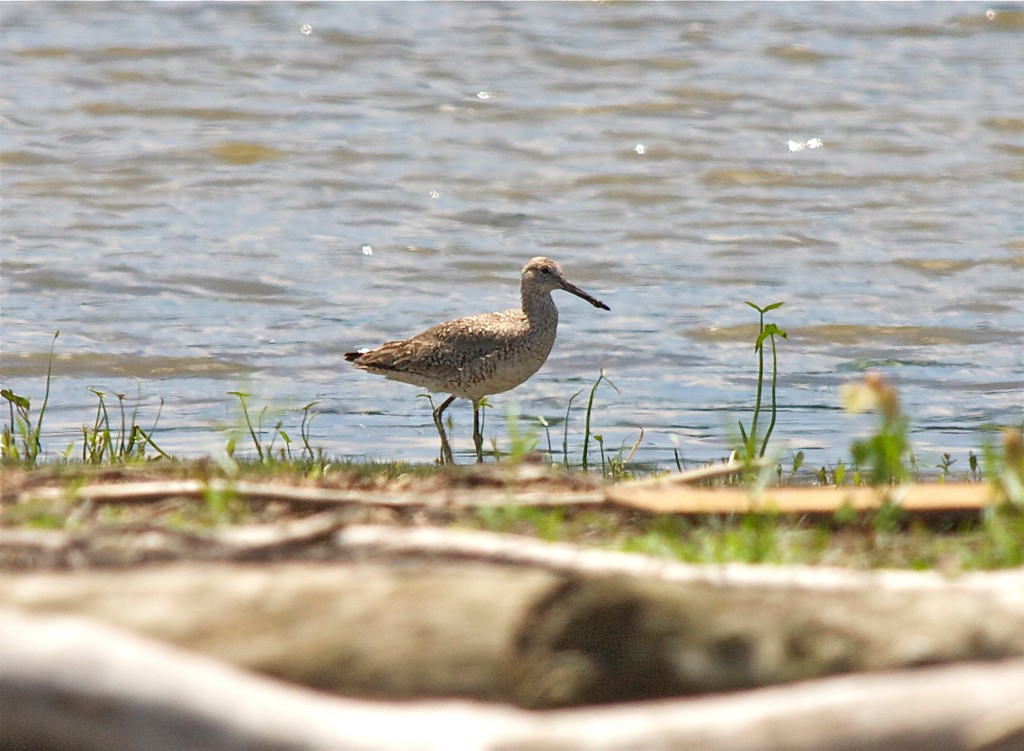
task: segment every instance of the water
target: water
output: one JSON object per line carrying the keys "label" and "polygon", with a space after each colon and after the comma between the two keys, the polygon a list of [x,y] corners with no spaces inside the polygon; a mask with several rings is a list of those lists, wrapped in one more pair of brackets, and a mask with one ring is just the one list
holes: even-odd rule
{"label": "water", "polygon": [[[3,385],[40,403],[51,333],[60,330],[43,442],[51,457],[76,440],[97,405],[89,387],[139,403],[139,423],[148,426],[165,400],[155,438],[166,450],[193,457],[221,447],[238,418],[231,390],[251,392],[250,406],[297,439],[302,405],[319,398],[311,441],[334,455],[430,461],[438,450],[428,406],[415,388],[362,374],[341,361],[342,352],[410,335],[439,320],[516,305],[519,267],[534,254],[554,257],[573,281],[610,304],[611,314],[556,293],[562,316],[558,342],[545,368],[522,388],[494,398],[486,432],[506,441],[505,412],[514,403],[523,419],[548,418],[557,449],[568,399],[604,370],[620,391],[600,387],[593,428],[613,451],[645,431],[636,459],[665,466],[725,456],[738,418],[748,422],[755,387],[754,314],[743,301],[787,303],[768,317],[790,334],[780,345],[777,444],[784,458],[801,449],[813,467],[847,456],[849,437],[871,425],[840,410],[837,388],[876,368],[898,385],[922,464],[951,452],[961,470],[995,427],[1024,420],[1024,7],[981,4],[617,4],[97,4],[0,4],[3,141]],[[455,404],[456,449],[469,456],[470,410]],[[579,456],[582,396],[570,416],[569,449]],[[818,137],[821,147],[790,150]]]}

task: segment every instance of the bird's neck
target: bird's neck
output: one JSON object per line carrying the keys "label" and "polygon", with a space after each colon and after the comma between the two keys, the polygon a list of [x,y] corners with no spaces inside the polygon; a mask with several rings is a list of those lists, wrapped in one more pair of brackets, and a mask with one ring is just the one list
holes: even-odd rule
{"label": "bird's neck", "polygon": [[557,323],[558,317],[558,312],[549,292],[545,292],[530,294],[523,292],[521,296],[521,303],[523,312],[528,320],[532,323],[551,321]]}

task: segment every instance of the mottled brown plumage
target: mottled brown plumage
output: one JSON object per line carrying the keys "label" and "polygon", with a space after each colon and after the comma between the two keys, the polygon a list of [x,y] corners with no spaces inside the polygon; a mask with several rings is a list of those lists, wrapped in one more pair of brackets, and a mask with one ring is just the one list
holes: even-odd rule
{"label": "mottled brown plumage", "polygon": [[439,324],[409,339],[388,342],[372,350],[346,353],[344,358],[360,368],[387,378],[422,387],[432,392],[452,394],[433,414],[442,440],[442,460],[451,461],[451,455],[440,419],[441,412],[457,397],[469,399],[474,404],[474,437],[478,459],[482,461],[482,439],[478,426],[478,406],[483,397],[507,391],[523,383],[544,364],[555,340],[559,314],[549,292],[560,288],[608,311],[608,306],[566,280],[558,264],[547,258],[535,257],[523,267],[521,279],[521,308],[461,318]]}

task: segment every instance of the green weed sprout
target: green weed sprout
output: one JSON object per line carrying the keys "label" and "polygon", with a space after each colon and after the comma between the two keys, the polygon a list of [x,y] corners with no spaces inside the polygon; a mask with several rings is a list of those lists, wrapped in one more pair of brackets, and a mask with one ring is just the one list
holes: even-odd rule
{"label": "green weed sprout", "polygon": [[507,461],[514,465],[520,463],[537,448],[539,440],[535,430],[529,429],[524,431],[520,430],[518,410],[511,403],[506,412],[506,423],[508,434],[508,451],[506,455]]}
{"label": "green weed sprout", "polygon": [[[270,463],[276,460],[283,461],[295,461],[296,457],[293,451],[294,439],[283,429],[284,419],[278,418],[269,432],[269,444],[260,438],[265,434],[263,426],[268,412],[268,406],[264,406],[260,411],[254,424],[248,408],[248,399],[250,394],[240,391],[232,391],[228,394],[237,397],[241,407],[243,420],[257,454],[258,461],[262,463]],[[310,423],[317,413],[312,408],[320,402],[316,400],[306,404],[301,408],[303,413],[299,428],[299,439],[301,443],[300,459],[307,459],[311,462],[323,461],[323,449],[314,449],[310,444]],[[237,440],[233,437],[227,441],[226,451],[227,457],[233,457]],[[284,445],[274,450],[279,436]]]}
{"label": "green weed sprout", "polygon": [[[30,466],[35,464],[41,451],[41,428],[49,397],[54,347],[60,332],[56,330],[51,341],[43,400],[34,428],[30,420],[30,398],[15,394],[11,389],[0,389],[0,396],[9,403],[10,424],[4,427],[0,439],[0,453],[4,462],[21,463]],[[17,448],[19,434],[21,439],[21,449]]]}
{"label": "green weed sprout", "polygon": [[868,470],[867,482],[874,486],[897,484],[908,481],[911,475],[906,462],[911,455],[909,436],[909,418],[902,413],[896,389],[887,383],[879,373],[867,373],[860,383],[843,385],[840,390],[840,399],[845,411],[852,413],[877,410],[881,419],[876,433],[869,437],[855,440],[850,448],[855,465],[859,468]]}
{"label": "green weed sprout", "polygon": [[609,384],[617,393],[621,393],[615,385],[606,376],[603,369],[600,369],[598,377],[592,386],[590,390],[585,416],[584,437],[582,453],[582,468],[585,472],[588,468],[588,451],[591,434],[591,418],[595,395],[599,385],[603,381]]}
{"label": "green weed sprout", "polygon": [[[303,417],[300,426],[300,437],[302,444],[302,455],[308,457],[311,462],[322,456],[322,450],[314,450],[309,443],[310,433],[310,425],[313,418],[318,413],[315,411],[311,411],[314,406],[320,403],[318,399],[303,406]],[[282,436],[286,437],[283,431]]]}
{"label": "green weed sprout", "polygon": [[[235,396],[239,399],[245,423],[254,445],[257,452],[258,457],[261,462],[264,460],[264,453],[263,448],[256,431],[252,423],[248,410],[246,400],[250,395],[244,392],[238,391],[231,391],[227,394]],[[260,413],[260,428],[262,420],[266,408]],[[232,445],[228,455],[233,454],[234,446]]]}
{"label": "green weed sprout", "polygon": [[599,445],[601,458],[602,475],[616,480],[620,480],[630,477],[630,473],[626,468],[643,439],[644,435],[643,428],[638,428],[639,433],[630,450],[626,453],[626,442],[624,441],[617,450],[615,454],[606,458],[603,436],[595,433],[594,438]]}
{"label": "green weed sprout", "polygon": [[989,549],[982,551],[981,567],[1021,566],[1024,562],[1024,426],[1005,428],[1002,432],[1002,453],[987,440],[982,447],[982,460],[984,464],[984,475],[990,484],[993,502],[985,511],[983,520]]}
{"label": "green weed sprout", "polygon": [[544,428],[547,441],[547,453],[548,457],[553,457],[553,452],[550,431],[550,422],[543,416],[538,414],[537,420],[540,426]]}
{"label": "green weed sprout", "polygon": [[137,424],[138,412],[138,400],[132,412],[130,423],[127,419],[124,402],[125,394],[115,393],[119,403],[120,423],[116,430],[111,428],[110,417],[106,405],[104,392],[92,388],[88,390],[98,398],[97,410],[92,427],[83,426],[82,462],[93,464],[101,464],[106,462],[111,464],[145,460],[146,446],[152,447],[164,460],[171,458],[153,441],[152,436],[160,417],[164,403],[162,398],[153,426],[148,433]]}
{"label": "green weed sprout", "polygon": [[990,460],[991,469],[988,474],[992,477],[998,494],[1020,510],[1024,512],[1024,430],[1013,428],[1006,428],[1002,433],[1003,453],[1001,467],[999,462]]}
{"label": "green weed sprout", "polygon": [[563,465],[565,469],[569,469],[568,446],[569,414],[574,400],[583,393],[583,389],[573,394],[570,398],[567,405],[563,427],[563,440],[562,444],[563,460]]}
{"label": "green weed sprout", "polygon": [[[776,422],[777,408],[776,394],[777,388],[777,366],[776,335],[788,340],[788,335],[774,323],[764,324],[764,314],[782,307],[784,302],[775,302],[762,308],[749,300],[744,302],[759,313],[759,332],[755,342],[755,350],[758,355],[758,376],[754,411],[750,427],[749,434],[740,421],[739,426],[743,447],[743,457],[747,462],[764,455]],[[771,400],[771,418],[768,426],[758,449],[758,424],[761,413],[764,379],[764,344],[766,340],[770,343],[772,356]]]}

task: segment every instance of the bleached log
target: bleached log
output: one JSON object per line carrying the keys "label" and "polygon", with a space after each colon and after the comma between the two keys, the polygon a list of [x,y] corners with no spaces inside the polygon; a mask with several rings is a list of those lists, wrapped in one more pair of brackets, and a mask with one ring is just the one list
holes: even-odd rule
{"label": "bleached log", "polygon": [[[718,580],[677,577],[686,567],[666,568],[661,576],[627,575],[610,567],[573,570],[454,559],[436,549],[432,555],[337,564],[282,563],[271,566],[199,563],[109,571],[5,574],[0,604],[35,611],[87,615],[267,674],[350,695],[399,699],[457,696],[549,707],[734,690],[855,671],[873,671],[948,662],[1024,656],[1024,598],[1019,591],[921,577],[917,589],[908,575],[889,587],[884,577],[841,578],[808,586],[785,575],[774,585],[722,571]],[[641,557],[619,556],[619,561],[648,560]],[[573,552],[563,545],[564,564]]]}
{"label": "bleached log", "polygon": [[924,668],[912,671],[840,677],[719,696],[539,713],[460,701],[394,704],[332,697],[247,673],[222,663],[81,618],[0,612],[0,745],[6,748],[105,750],[116,748],[144,748],[148,751],[277,751],[287,749],[321,749],[335,751],[471,751],[500,748],[511,751],[557,748],[567,751],[681,750],[818,751],[825,748],[860,751],[1015,751],[1024,745],[1024,660]]}

